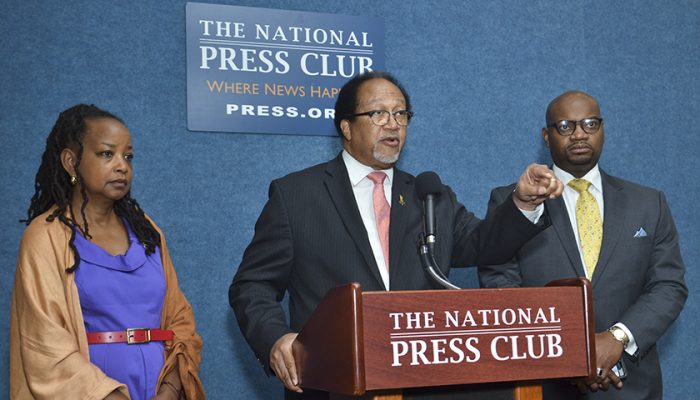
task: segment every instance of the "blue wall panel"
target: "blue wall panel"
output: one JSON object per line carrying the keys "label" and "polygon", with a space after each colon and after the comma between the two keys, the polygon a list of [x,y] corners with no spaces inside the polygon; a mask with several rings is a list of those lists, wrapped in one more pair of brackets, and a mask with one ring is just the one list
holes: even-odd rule
{"label": "blue wall panel", "polygon": [[[386,64],[412,94],[416,115],[400,167],[415,173],[431,169],[437,171],[472,211],[483,217],[491,187],[512,182],[529,162],[550,162],[539,135],[547,102],[565,89],[583,89],[600,100],[608,134],[601,165],[606,171],[665,191],[678,226],[691,294],[682,314],[660,343],[667,399],[693,398],[696,391],[687,377],[700,353],[694,333],[699,331],[697,291],[700,275],[695,267],[700,259],[700,219],[697,212],[700,137],[697,119],[700,114],[700,0],[671,2],[547,1],[356,1],[294,0],[220,1],[216,3],[344,14],[382,16],[386,25]],[[227,289],[266,197],[269,180],[334,156],[340,149],[338,138],[190,132],[186,129],[184,1],[75,1],[47,2],[3,0],[0,15],[0,204],[1,237],[0,332],[8,332],[11,291],[17,249],[23,226],[16,221],[24,216],[33,190],[33,180],[48,132],[60,111],[78,102],[92,102],[121,116],[131,129],[136,150],[134,195],[165,231],[184,292],[192,302],[205,343],[201,373],[210,398],[272,399],[282,391],[276,380],[267,380],[241,336],[227,302]],[[476,286],[474,270],[461,270],[452,277],[463,286]],[[8,391],[8,362],[0,362],[0,393]],[[8,360],[8,341],[0,341],[0,358]]]}

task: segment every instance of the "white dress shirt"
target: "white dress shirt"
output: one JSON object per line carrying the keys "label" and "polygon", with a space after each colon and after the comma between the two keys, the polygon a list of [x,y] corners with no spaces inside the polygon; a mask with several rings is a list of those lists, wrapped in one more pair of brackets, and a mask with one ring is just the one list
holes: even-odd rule
{"label": "white dress shirt", "polygon": [[[375,171],[374,169],[361,163],[351,156],[347,151],[343,150],[342,155],[343,160],[347,169],[354,196],[365,228],[367,232],[369,242],[383,282],[387,291],[390,287],[389,275],[384,256],[377,228],[373,202],[373,195],[374,183],[366,177],[370,173]],[[384,181],[384,194],[391,207],[391,193],[393,178],[393,168],[381,170],[386,173],[387,177]]]}
{"label": "white dress shirt", "polygon": [[[592,277],[587,275],[577,226],[576,213],[576,203],[580,195],[577,191],[567,184],[576,177],[554,165],[553,168],[555,175],[564,185],[564,191],[562,195],[576,240],[577,246],[582,264],[584,266],[583,271],[584,274],[590,281]],[[593,196],[598,204],[600,214],[602,223],[604,216],[604,206],[601,175],[597,163],[588,173],[581,178],[592,183],[588,189]]]}
{"label": "white dress shirt", "polygon": [[[590,281],[592,277],[587,275],[587,271],[585,267],[576,218],[576,203],[580,194],[574,189],[567,184],[576,177],[554,165],[553,170],[556,176],[564,185],[564,191],[562,195],[565,203],[572,229],[574,233],[582,265],[584,266],[583,273]],[[592,183],[588,189],[595,199],[598,204],[602,223],[604,220],[604,205],[602,179],[597,163],[592,169],[581,178]],[[638,349],[635,339],[630,330],[622,323],[619,322],[613,325],[618,326],[625,332],[630,340],[625,350],[629,355],[635,355]]]}

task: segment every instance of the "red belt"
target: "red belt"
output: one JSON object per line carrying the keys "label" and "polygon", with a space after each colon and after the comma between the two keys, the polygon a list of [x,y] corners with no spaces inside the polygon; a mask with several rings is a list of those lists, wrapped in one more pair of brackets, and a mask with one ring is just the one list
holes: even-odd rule
{"label": "red belt", "polygon": [[87,333],[88,344],[119,343],[126,343],[131,344],[146,343],[152,341],[161,341],[172,340],[174,335],[172,330],[167,330],[143,328],[131,328],[124,331],[102,332],[97,332]]}

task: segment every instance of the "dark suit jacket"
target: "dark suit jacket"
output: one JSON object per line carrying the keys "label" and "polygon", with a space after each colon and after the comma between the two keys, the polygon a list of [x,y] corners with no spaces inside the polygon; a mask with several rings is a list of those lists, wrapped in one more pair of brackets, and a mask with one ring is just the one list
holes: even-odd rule
{"label": "dark suit jacket", "polygon": [[[359,282],[365,291],[385,290],[361,218],[342,157],[332,160],[271,182],[268,200],[256,224],[254,237],[247,249],[229,290],[229,298],[244,336],[263,365],[267,369],[271,347],[283,334],[299,331],[329,289],[350,282]],[[505,262],[512,258],[518,248],[544,228],[528,221],[511,201],[506,201],[484,224],[459,203],[451,190],[446,186],[436,205],[437,237],[436,258],[446,275],[450,266],[469,266],[487,262]],[[415,191],[413,176],[395,168],[393,182],[390,233],[390,290],[431,289],[439,288],[426,275],[419,260],[416,243],[422,228],[422,204]],[[290,326],[288,328],[280,302],[287,290],[289,294]]]}
{"label": "dark suit jacket", "polygon": [[[572,399],[579,398],[612,399],[662,399],[661,373],[655,344],[679,314],[687,297],[687,288],[684,281],[685,268],[681,257],[676,228],[662,192],[610,176],[601,171],[604,202],[603,240],[599,259],[592,279],[596,332],[604,331],[615,323],[622,322],[630,329],[639,347],[638,357],[622,354],[629,373],[621,390],[611,388],[607,391],[581,397],[568,382],[549,383],[544,388],[545,399]],[[542,286],[552,280],[571,277],[586,277],[564,200],[559,198],[545,202],[552,226],[521,248],[514,260],[504,265],[478,267],[482,287],[522,287]],[[488,209],[496,208],[514,190],[512,186],[493,189]],[[635,235],[642,228],[647,235]]]}

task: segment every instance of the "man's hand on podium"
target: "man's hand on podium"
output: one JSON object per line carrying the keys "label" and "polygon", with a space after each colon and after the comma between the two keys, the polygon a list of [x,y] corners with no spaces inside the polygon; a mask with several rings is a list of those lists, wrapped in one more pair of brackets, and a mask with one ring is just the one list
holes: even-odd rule
{"label": "man's hand on podium", "polygon": [[292,345],[298,334],[296,333],[288,333],[279,338],[272,347],[270,354],[270,367],[278,378],[279,378],[287,389],[299,393],[303,393],[302,389],[298,385],[299,382],[294,358],[292,350]]}

